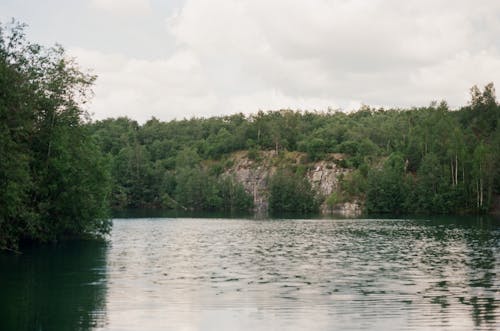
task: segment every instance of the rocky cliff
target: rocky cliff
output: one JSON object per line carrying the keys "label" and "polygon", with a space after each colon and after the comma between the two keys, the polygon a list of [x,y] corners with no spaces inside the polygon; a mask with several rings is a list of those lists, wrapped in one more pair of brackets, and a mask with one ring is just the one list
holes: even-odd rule
{"label": "rocky cliff", "polygon": [[261,151],[250,159],[247,152],[243,152],[235,153],[232,158],[233,166],[226,171],[226,175],[232,176],[243,185],[248,192],[253,195],[255,210],[257,214],[263,215],[267,214],[268,208],[269,188],[269,180],[275,173],[279,165],[296,166],[303,166],[306,170],[305,175],[322,200],[320,211],[323,215],[330,214],[338,214],[348,217],[359,216],[362,212],[362,202],[357,200],[329,205],[326,200],[331,194],[336,192],[340,193],[340,178],[349,174],[353,170],[344,168],[339,166],[339,161],[343,160],[343,154],[331,154],[328,159],[316,162],[305,162],[306,156],[305,154],[295,152],[278,155],[273,151]]}

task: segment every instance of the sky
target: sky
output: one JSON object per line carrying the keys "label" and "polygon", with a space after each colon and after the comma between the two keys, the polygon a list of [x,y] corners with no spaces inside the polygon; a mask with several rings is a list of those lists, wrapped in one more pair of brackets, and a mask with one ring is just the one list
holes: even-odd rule
{"label": "sky", "polygon": [[48,46],[58,43],[85,69],[97,75],[93,98],[88,110],[96,120],[112,117],[127,116],[142,123],[153,117],[163,120],[226,115],[241,112],[248,114],[263,110],[291,109],[324,111],[329,109],[354,110],[364,105],[375,107],[410,107],[427,106],[433,101],[446,100],[452,109],[466,105],[469,99],[469,90],[474,84],[482,87],[490,82],[500,85],[500,1],[496,0],[423,0],[415,1],[381,0],[72,0],[1,0],[0,5],[0,21],[6,24],[12,17],[27,24],[28,40]]}

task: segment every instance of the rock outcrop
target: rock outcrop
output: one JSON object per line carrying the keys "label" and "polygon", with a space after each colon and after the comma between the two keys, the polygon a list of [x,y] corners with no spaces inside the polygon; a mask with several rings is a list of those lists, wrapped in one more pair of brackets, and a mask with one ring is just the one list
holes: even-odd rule
{"label": "rock outcrop", "polygon": [[235,161],[234,166],[230,169],[229,174],[234,176],[234,178],[244,186],[246,191],[250,193],[253,197],[256,214],[266,214],[268,209],[268,182],[270,177],[274,174],[275,168],[269,166],[265,163],[261,164],[245,157],[238,157]]}
{"label": "rock outcrop", "polygon": [[[232,176],[245,187],[246,191],[252,194],[254,200],[255,212],[260,215],[266,215],[268,210],[269,188],[269,180],[274,174],[277,168],[275,165],[277,156],[274,151],[261,151],[256,159],[249,159],[246,152],[240,152],[233,155],[233,166],[226,171],[226,175]],[[312,186],[324,200],[320,208],[321,214],[337,214],[348,217],[359,216],[362,212],[362,202],[358,200],[340,203],[330,206],[326,203],[326,198],[335,192],[340,192],[340,178],[349,174],[353,170],[340,167],[338,164],[343,158],[343,154],[331,154],[328,161],[324,160],[307,164],[306,176]],[[295,153],[285,161],[293,165],[299,165],[305,156],[299,153]]]}

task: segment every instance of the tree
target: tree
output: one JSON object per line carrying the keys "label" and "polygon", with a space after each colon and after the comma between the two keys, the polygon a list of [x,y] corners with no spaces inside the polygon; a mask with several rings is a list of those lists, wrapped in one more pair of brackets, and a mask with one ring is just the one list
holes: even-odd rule
{"label": "tree", "polygon": [[493,168],[494,164],[493,157],[491,150],[488,146],[481,142],[474,150],[473,157],[473,162],[472,175],[473,179],[472,188],[475,193],[477,210],[482,211],[487,210],[490,204],[492,191],[494,170]]}
{"label": "tree", "polygon": [[324,140],[320,138],[309,138],[303,141],[302,141],[298,144],[299,150],[306,152],[312,161],[316,161],[323,158],[325,154],[326,146],[326,144]]}
{"label": "tree", "polygon": [[401,213],[405,211],[405,203],[407,199],[408,189],[405,176],[405,163],[401,154],[397,153],[392,153],[386,161],[382,169],[378,170],[372,170],[368,175],[367,199],[366,202],[367,210],[372,213]]}
{"label": "tree", "polygon": [[232,177],[226,177],[219,179],[218,183],[222,204],[222,210],[228,212],[249,212],[253,207],[253,197],[247,192],[245,190],[242,184],[238,182]]}
{"label": "tree", "polygon": [[432,153],[428,153],[423,159],[417,172],[416,181],[410,201],[408,201],[408,207],[410,211],[421,213],[444,213],[451,212],[456,206],[456,202],[457,198],[452,195],[456,189],[449,181],[444,171],[445,166],[440,163],[436,154]]}
{"label": "tree", "polygon": [[472,112],[471,126],[477,137],[483,139],[493,133],[497,127],[500,114],[500,109],[496,100],[495,89],[493,83],[489,83],[484,88],[482,93],[476,85],[471,88],[471,101],[470,101]]}
{"label": "tree", "polygon": [[269,210],[272,214],[293,213],[304,214],[317,212],[319,207],[316,195],[309,182],[306,178],[296,173],[292,173],[288,170],[282,169],[276,172],[270,179],[269,188],[270,195],[269,200]]}
{"label": "tree", "polygon": [[17,248],[20,240],[53,241],[66,237],[106,234],[109,230],[110,223],[107,217],[107,198],[109,190],[109,174],[106,161],[84,124],[88,116],[81,106],[88,100],[95,77],[82,72],[74,61],[66,56],[62,47],[45,48],[27,41],[24,35],[24,25],[12,21],[10,29],[0,25],[0,136],[2,141],[0,160],[0,248]]}

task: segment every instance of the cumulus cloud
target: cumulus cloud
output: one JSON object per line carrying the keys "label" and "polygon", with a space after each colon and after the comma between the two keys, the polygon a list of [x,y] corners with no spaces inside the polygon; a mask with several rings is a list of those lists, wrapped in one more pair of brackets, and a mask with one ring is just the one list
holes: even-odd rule
{"label": "cumulus cloud", "polygon": [[[242,68],[244,75],[237,71],[231,80],[242,79],[252,82],[257,81],[260,88],[279,89],[284,95],[307,97],[330,97],[338,99],[364,99],[368,103],[408,105],[415,102],[426,103],[430,100],[412,98],[413,93],[425,97],[418,89],[425,85],[424,79],[432,77],[422,73],[450,66],[450,62],[466,50],[472,55],[462,59],[461,65],[470,70],[459,70],[460,76],[448,69],[450,80],[442,79],[442,83],[436,86],[435,81],[429,81],[430,86],[447,93],[450,86],[463,87],[461,83],[456,85],[455,81],[477,81],[481,84],[485,78],[473,69],[475,55],[493,47],[497,48],[496,39],[499,23],[492,18],[492,12],[499,13],[499,5],[490,1],[491,6],[478,6],[466,1],[458,1],[449,7],[449,2],[423,1],[412,5],[398,1],[261,1],[257,0],[233,2],[218,0],[188,0],[181,11],[169,24],[169,28],[180,44],[192,49],[205,60],[211,69],[228,64]],[[482,57],[482,68],[493,66],[496,58],[492,57]],[[397,91],[403,94],[395,95],[388,91]],[[415,84],[415,76],[419,76],[419,83]],[[491,80],[499,77],[487,77]]]}
{"label": "cumulus cloud", "polygon": [[[433,100],[445,99],[454,107],[466,104],[468,89],[474,84],[483,85],[491,81],[500,83],[500,44],[497,37],[500,32],[500,2],[484,1],[481,6],[466,0],[453,1],[423,0],[411,3],[393,0],[364,1],[360,0],[270,0],[187,0],[165,18],[166,32],[174,44],[170,55],[153,60],[144,60],[80,49],[74,50],[76,56],[99,73],[93,109],[97,116],[124,114],[143,120],[153,115],[163,119],[213,115],[283,108],[305,109],[350,108],[361,104],[406,107],[426,105]],[[147,3],[142,1],[92,0],[111,7],[119,3]]]}
{"label": "cumulus cloud", "polygon": [[89,109],[97,120],[109,117],[127,116],[142,122],[146,121],[153,116],[163,119],[181,118],[195,116],[210,115],[210,111],[215,108],[216,99],[208,87],[210,85],[200,73],[200,64],[194,55],[187,51],[181,51],[176,53],[168,59],[155,60],[151,61],[131,58],[118,54],[109,54],[77,48],[69,50],[70,54],[77,58],[82,67],[92,67],[94,72],[98,74],[98,80],[94,90],[95,96]]}

